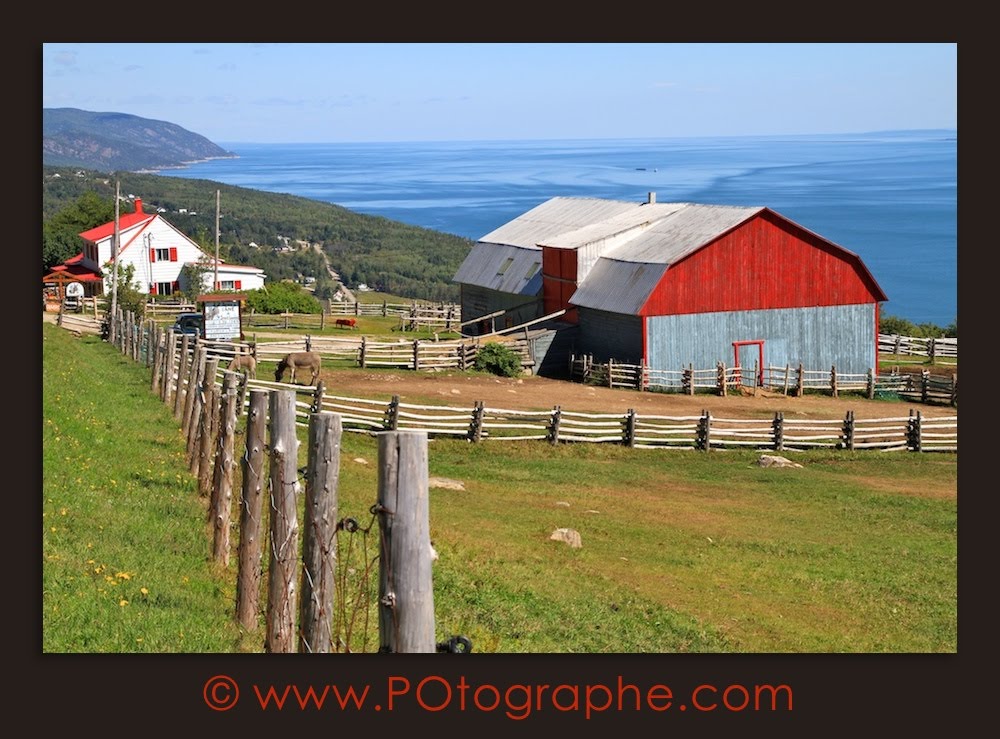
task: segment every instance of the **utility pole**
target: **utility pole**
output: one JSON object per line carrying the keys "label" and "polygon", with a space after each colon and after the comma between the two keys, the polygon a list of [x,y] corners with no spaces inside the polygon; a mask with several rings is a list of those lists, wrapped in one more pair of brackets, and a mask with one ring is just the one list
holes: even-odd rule
{"label": "utility pole", "polygon": [[113,262],[112,299],[110,318],[110,338],[113,343],[116,335],[115,321],[117,314],[117,293],[119,262],[120,234],[119,204],[120,188],[120,181],[116,180],[114,219],[114,231],[112,248]]}
{"label": "utility pole", "polygon": [[215,237],[215,261],[214,284],[213,291],[217,291],[219,288],[218,267],[219,263],[219,238],[220,202],[220,190],[217,190],[216,197]]}

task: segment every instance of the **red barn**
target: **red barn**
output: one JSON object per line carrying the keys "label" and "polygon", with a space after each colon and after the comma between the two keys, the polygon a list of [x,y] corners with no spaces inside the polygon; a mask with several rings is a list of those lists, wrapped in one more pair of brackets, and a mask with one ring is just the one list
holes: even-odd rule
{"label": "red barn", "polygon": [[[462,284],[463,322],[505,308],[522,321],[566,310],[560,320],[576,326],[572,333],[573,351],[629,363],[644,362],[653,369],[707,368],[724,364],[795,366],[819,370],[836,366],[841,373],[863,373],[876,366],[879,305],[887,297],[857,255],[767,208],[655,202],[653,194],[645,204],[584,198],[553,198],[479,240],[454,278]],[[542,274],[512,283],[507,273],[539,261]]]}

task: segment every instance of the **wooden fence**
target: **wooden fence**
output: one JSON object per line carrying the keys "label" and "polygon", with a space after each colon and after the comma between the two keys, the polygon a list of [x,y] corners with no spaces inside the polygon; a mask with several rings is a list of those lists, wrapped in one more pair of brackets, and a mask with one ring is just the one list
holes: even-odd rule
{"label": "wooden fence", "polygon": [[[356,338],[343,338],[327,336],[306,336],[299,339],[253,342],[253,351],[258,361],[277,361],[289,352],[310,351],[318,353],[326,361],[347,363],[361,368],[374,367],[396,368],[423,371],[452,369],[462,371],[473,368],[477,354],[482,344],[477,340],[460,341],[412,340],[381,341],[364,336]],[[520,356],[522,367],[529,368],[533,366],[528,341],[520,338],[504,343]]]}
{"label": "wooden fence", "polygon": [[[238,524],[238,572],[232,618],[252,632],[264,616],[263,648],[268,653],[325,653],[352,650],[350,634],[356,611],[378,610],[379,652],[424,653],[471,650],[469,639],[455,637],[439,644],[435,640],[428,496],[427,434],[422,431],[387,430],[380,434],[378,488],[370,511],[377,517],[379,542],[372,559],[363,548],[364,562],[342,557],[341,537],[368,532],[339,510],[337,498],[342,427],[340,415],[323,409],[319,403],[305,411],[308,440],[305,474],[299,477],[299,387],[252,388],[245,399],[246,377],[223,369],[219,356],[209,356],[209,344],[165,330],[150,318],[142,322],[124,314],[111,331],[121,352],[151,367],[151,390],[173,409],[187,439],[188,463],[206,507],[212,531],[210,548],[214,562],[223,572],[229,568],[234,524]],[[361,579],[360,600],[337,590],[350,574]],[[266,601],[262,606],[262,544],[269,540]],[[378,597],[368,597],[369,568],[378,563]],[[238,419],[245,411],[244,452],[235,449]],[[241,471],[237,521],[232,521],[236,465]],[[304,486],[303,522],[300,528],[298,496]],[[263,505],[265,480],[269,492],[270,504]]]}
{"label": "wooden fence", "polygon": [[901,372],[894,368],[890,373],[876,374],[871,368],[864,374],[838,372],[835,365],[828,370],[812,370],[797,366],[765,366],[762,371],[755,362],[754,368],[727,367],[722,362],[712,369],[697,369],[690,365],[675,371],[652,369],[647,366],[622,363],[611,360],[605,363],[595,362],[591,355],[571,355],[569,373],[572,381],[609,387],[642,391],[675,392],[692,395],[701,390],[723,396],[743,388],[761,389],[786,395],[802,396],[807,392],[824,392],[836,397],[843,391],[861,392],[868,398],[895,396],[915,402],[958,405],[958,382],[956,373],[947,376],[933,375],[927,370],[919,372]]}
{"label": "wooden fence", "polygon": [[460,306],[453,304],[430,305],[413,303],[387,303],[331,302],[327,311],[314,314],[298,314],[292,313],[270,314],[257,313],[251,310],[244,313],[244,328],[277,328],[307,330],[322,330],[329,326],[336,326],[336,316],[360,317],[365,316],[399,317],[397,329],[404,332],[424,329],[459,332],[461,324]]}
{"label": "wooden fence", "polygon": [[879,354],[902,356],[913,356],[924,357],[930,362],[957,363],[958,355],[958,337],[938,337],[934,338],[912,337],[879,333],[878,338],[878,350]]}

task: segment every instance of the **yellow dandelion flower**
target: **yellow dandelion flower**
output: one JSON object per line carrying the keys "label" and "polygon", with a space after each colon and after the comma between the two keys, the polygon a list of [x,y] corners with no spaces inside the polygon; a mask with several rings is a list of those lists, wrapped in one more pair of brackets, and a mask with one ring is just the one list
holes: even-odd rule
{"label": "yellow dandelion flower", "polygon": [[129,601],[123,598],[124,599],[121,599],[119,603],[120,607],[124,607],[128,605]]}
{"label": "yellow dandelion flower", "polygon": [[91,559],[89,560],[87,560],[87,564],[95,564],[95,560]]}
{"label": "yellow dandelion flower", "polygon": [[60,515],[65,516],[67,515],[68,509],[64,507],[60,509]]}
{"label": "yellow dandelion flower", "polygon": [[146,587],[142,587],[141,589],[140,587],[140,593],[144,596],[148,596],[149,592],[149,591]]}
{"label": "yellow dandelion flower", "polygon": [[140,638],[136,638],[136,642],[138,643],[142,643],[144,640],[143,638],[139,637]]}
{"label": "yellow dandelion flower", "polygon": [[116,573],[116,577],[124,580],[128,580],[132,578],[131,577],[130,573],[126,572],[122,571],[124,572],[120,572]]}

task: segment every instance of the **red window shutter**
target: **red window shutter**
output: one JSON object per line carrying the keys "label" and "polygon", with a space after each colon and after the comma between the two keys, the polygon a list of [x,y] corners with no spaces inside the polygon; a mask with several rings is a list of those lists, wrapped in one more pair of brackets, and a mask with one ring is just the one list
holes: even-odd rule
{"label": "red window shutter", "polygon": [[155,249],[151,248],[149,250],[149,259],[151,263],[155,263],[156,259]]}
{"label": "red window shutter", "polygon": [[222,284],[218,281],[217,280],[214,284],[214,288],[215,290],[219,290],[220,288],[220,284]]}
{"label": "red window shutter", "polygon": [[157,295],[157,287],[155,283],[151,283],[150,285],[150,289],[149,291],[151,295]]}
{"label": "red window shutter", "polygon": [[174,280],[172,286],[174,291],[179,291],[179,281]]}
{"label": "red window shutter", "polygon": [[178,260],[177,247],[170,247],[169,251],[170,257],[170,261],[175,262]]}
{"label": "red window shutter", "polygon": [[241,290],[241,282],[240,280],[236,280],[234,283],[236,291],[237,290]]}

